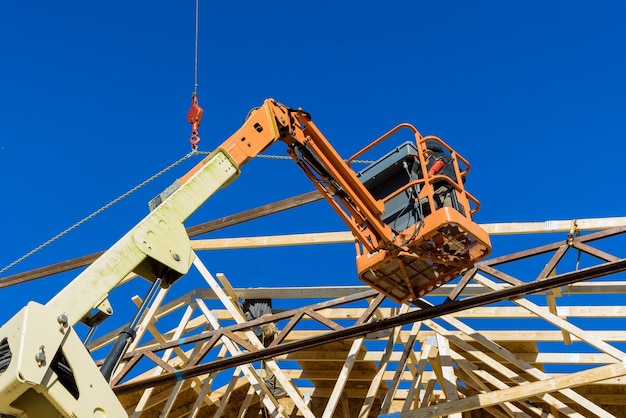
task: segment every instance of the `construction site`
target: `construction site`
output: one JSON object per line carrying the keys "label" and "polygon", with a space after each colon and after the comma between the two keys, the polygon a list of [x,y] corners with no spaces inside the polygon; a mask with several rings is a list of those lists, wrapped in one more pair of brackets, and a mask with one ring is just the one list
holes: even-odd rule
{"label": "construction site", "polygon": [[[626,269],[626,258],[606,249],[620,247],[620,237],[626,230],[626,218],[599,218],[522,223],[474,224],[469,216],[472,198],[459,181],[470,169],[453,149],[437,172],[436,149],[445,142],[402,124],[380,138],[384,139],[407,127],[415,135],[415,145],[404,143],[356,174],[333,151],[305,114],[269,100],[240,129],[151,203],[152,212],[107,251],[3,278],[2,286],[14,286],[43,277],[87,267],[45,305],[31,303],[4,326],[0,351],[3,391],[0,407],[5,416],[251,417],[256,416],[355,417],[516,416],[624,416],[625,355],[618,345],[625,343],[623,294],[626,284],[619,274]],[[266,126],[280,122],[282,115],[303,125],[284,124],[291,142],[307,131],[306,150],[293,156],[319,190],[185,228],[180,224],[220,187],[229,184],[250,156],[240,138],[265,148],[264,132],[279,132]],[[203,251],[333,244],[356,245],[359,273],[366,286],[306,286],[237,288],[224,273],[212,274],[203,261]],[[350,231],[203,239],[205,234],[307,205],[324,198],[347,223]],[[130,297],[138,309],[132,321],[102,336],[79,338],[72,327],[85,325],[93,332],[113,312],[107,294],[128,281],[146,279],[153,284],[147,295]],[[557,235],[558,241],[489,258],[491,235]],[[205,285],[165,303],[168,292],[190,269],[201,277]],[[382,200],[387,210],[363,216]],[[407,178],[402,162],[419,166]],[[384,192],[380,201],[368,194],[382,185]]]}
{"label": "construction site", "polygon": [[[581,147],[578,141],[607,118],[609,104],[594,98],[597,114],[573,98],[552,116],[549,91],[567,77],[564,63],[541,88],[541,100],[528,96],[520,121],[543,115],[547,121],[505,131],[520,142],[501,138],[496,130],[515,121],[504,105],[490,103],[501,87],[488,88],[484,99],[470,86],[462,106],[448,103],[461,93],[449,86],[446,99],[408,100],[373,82],[353,106],[336,106],[320,97],[326,82],[338,101],[341,88],[362,92],[360,83],[319,81],[319,68],[275,76],[272,54],[262,59],[232,39],[215,49],[241,53],[242,65],[225,70],[229,77],[242,68],[259,70],[259,85],[240,95],[255,104],[240,115],[227,115],[230,80],[207,95],[197,80],[218,80],[216,68],[201,77],[203,20],[212,39],[232,25],[215,14],[204,18],[197,0],[194,11],[193,87],[183,110],[185,156],[175,159],[160,154],[171,145],[163,138],[122,148],[127,138],[167,136],[182,129],[176,124],[145,128],[164,115],[146,118],[171,91],[165,82],[159,95],[142,96],[137,114],[125,118],[111,104],[125,101],[113,96],[98,106],[115,123],[135,129],[120,133],[119,152],[92,145],[110,133],[106,124],[84,144],[90,155],[46,148],[35,152],[34,161],[54,161],[55,170],[40,162],[23,171],[24,181],[35,177],[41,184],[13,187],[18,205],[5,205],[6,256],[15,260],[0,269],[0,290],[5,304],[0,322],[0,418],[231,418],[276,417],[337,418],[626,417],[626,216],[622,216],[620,168],[608,162],[620,152],[598,139]],[[381,58],[399,34],[384,33],[350,45]],[[471,11],[478,20],[512,36],[503,45],[530,31],[520,16],[509,30],[481,9]],[[550,16],[572,13],[572,20],[553,30],[539,25],[539,32],[558,34],[586,17],[587,8],[546,10]],[[354,30],[368,37],[378,8],[346,9],[344,15],[365,13]],[[258,22],[270,16],[284,22],[291,13],[250,7],[241,22]],[[139,26],[148,35],[147,22],[190,17],[156,7]],[[82,136],[92,108],[75,106],[77,124],[74,136]],[[281,88],[279,82],[292,78],[311,79],[311,89]],[[21,164],[3,141],[0,156],[7,170]],[[118,196],[94,211],[91,196],[113,192]],[[608,30],[574,47],[596,51]],[[587,110],[560,138],[546,134]],[[468,26],[449,36],[457,42],[466,33],[484,41],[476,27]],[[88,12],[122,20],[116,10],[91,5]],[[335,72],[358,76],[359,71],[335,57]],[[290,104],[264,94],[269,85],[298,102]],[[310,15],[310,22],[334,22],[337,14]],[[26,216],[31,222],[18,239],[9,238]],[[119,43],[102,53],[113,58],[127,38],[119,34]],[[365,79],[388,69],[387,64],[364,70]],[[420,4],[411,10],[438,15],[443,11]],[[87,209],[93,212],[77,222],[66,214]],[[32,241],[51,231],[54,236],[35,248]],[[289,39],[279,50],[307,43],[300,39]],[[401,113],[391,109],[393,97],[407,106]],[[455,72],[448,72],[433,88],[441,89]],[[590,98],[604,89],[579,87]],[[138,184],[137,177],[156,167],[157,172]],[[428,37],[419,51],[443,41]],[[434,122],[423,121],[437,112],[449,114]],[[248,43],[254,32],[241,29],[240,37]],[[515,12],[546,23],[524,8]],[[412,24],[412,17],[393,14],[394,19]],[[614,17],[603,9],[597,14],[610,23]],[[388,32],[396,20],[379,20]],[[221,5],[220,13],[234,13],[232,5]],[[76,30],[86,24],[77,20],[69,25]],[[488,52],[500,51],[497,38]],[[99,95],[110,95],[103,81]],[[167,51],[166,34],[159,43]],[[467,21],[460,11],[455,21]]]}

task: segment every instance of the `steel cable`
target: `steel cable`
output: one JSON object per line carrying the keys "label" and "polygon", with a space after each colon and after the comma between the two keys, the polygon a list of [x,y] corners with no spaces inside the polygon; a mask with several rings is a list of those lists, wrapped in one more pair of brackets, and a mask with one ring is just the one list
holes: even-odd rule
{"label": "steel cable", "polygon": [[192,156],[199,153],[192,151],[178,160],[168,166],[131,189],[113,200],[74,224],[17,259],[0,270],[0,275],[26,259],[62,237],[78,227],[101,213],[151,182],[157,178],[175,167]]}

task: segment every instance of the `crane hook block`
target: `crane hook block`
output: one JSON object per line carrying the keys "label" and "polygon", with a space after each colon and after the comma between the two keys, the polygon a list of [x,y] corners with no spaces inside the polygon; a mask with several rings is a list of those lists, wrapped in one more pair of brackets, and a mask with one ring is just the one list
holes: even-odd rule
{"label": "crane hook block", "polygon": [[199,106],[198,102],[197,93],[193,91],[192,96],[192,103],[190,108],[188,112],[187,118],[188,122],[192,125],[192,129],[190,141],[193,150],[197,150],[197,145],[200,141],[200,138],[198,134],[198,129],[200,125],[202,119],[203,113],[203,109]]}

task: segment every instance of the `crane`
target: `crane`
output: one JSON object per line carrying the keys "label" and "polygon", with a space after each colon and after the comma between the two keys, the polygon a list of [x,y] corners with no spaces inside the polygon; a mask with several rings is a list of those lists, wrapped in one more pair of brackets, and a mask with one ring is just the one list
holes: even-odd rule
{"label": "crane", "polygon": [[[399,125],[344,161],[313,122],[310,114],[300,109],[290,108],[272,99],[266,99],[261,106],[251,111],[243,125],[205,158],[150,203],[151,212],[94,262],[45,304],[30,302],[0,328],[0,416],[101,418],[127,416],[109,386],[108,379],[133,337],[132,327],[123,332],[100,370],[73,328],[81,321],[91,327],[105,319],[113,312],[107,296],[129,273],[135,273],[157,286],[168,287],[190,270],[194,256],[183,223],[213,194],[236,179],[246,163],[278,141],[286,144],[288,153],[350,229],[355,239],[357,275],[362,281],[397,302],[411,302],[463,273],[491,252],[489,235],[471,219],[479,207],[478,201],[465,190],[464,183],[470,164],[437,136],[423,136],[410,124]],[[400,131],[409,133],[412,139],[399,145],[362,171],[354,172],[349,163]]]}

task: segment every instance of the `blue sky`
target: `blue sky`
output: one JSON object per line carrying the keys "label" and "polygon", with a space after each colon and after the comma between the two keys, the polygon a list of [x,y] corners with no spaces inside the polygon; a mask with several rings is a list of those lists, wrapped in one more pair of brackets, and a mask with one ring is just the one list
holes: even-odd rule
{"label": "blue sky", "polygon": [[[482,203],[477,222],[537,221],[624,215],[622,155],[626,150],[623,117],[626,100],[625,25],[626,5],[619,1],[499,1],[297,2],[200,2],[199,99],[206,113],[200,130],[200,150],[209,151],[239,127],[249,110],[268,97],[310,111],[315,122],[341,154],[347,157],[400,122],[412,122],[422,133],[439,135],[472,163],[466,186]],[[0,221],[3,239],[2,268],[189,152],[189,127],[186,118],[194,81],[194,2],[46,1],[4,3],[0,12],[0,175],[3,193]],[[214,272],[224,272],[236,287],[284,285],[357,285],[352,245],[329,247],[246,250],[202,254],[203,261]],[[147,202],[192,166],[196,157],[5,273],[13,274],[106,249],[147,213]],[[255,160],[245,167],[240,179],[219,193],[188,222],[188,226],[313,190],[294,164],[287,161]],[[346,229],[324,202],[213,234],[209,237],[336,231]],[[0,319],[6,319],[30,299],[46,302],[74,273],[2,290],[3,308]],[[514,241],[494,240],[494,252],[500,254],[537,245],[541,242],[522,237]],[[179,293],[203,284],[195,278],[181,284]],[[132,293],[146,291],[132,288],[119,296],[121,307]],[[269,153],[285,154],[279,143]]]}

